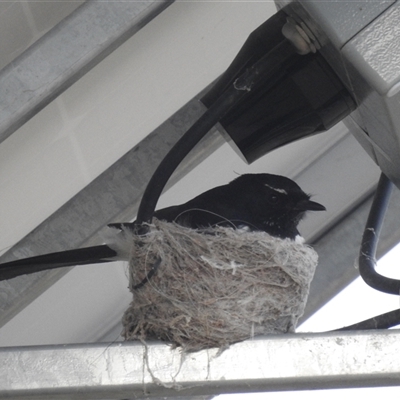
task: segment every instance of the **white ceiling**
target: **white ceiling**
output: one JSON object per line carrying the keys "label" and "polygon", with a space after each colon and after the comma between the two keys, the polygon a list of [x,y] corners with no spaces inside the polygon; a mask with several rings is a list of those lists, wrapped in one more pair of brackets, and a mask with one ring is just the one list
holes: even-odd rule
{"label": "white ceiling", "polygon": [[[189,2],[176,2],[105,59],[0,145],[0,218],[7,234],[0,236],[0,250],[4,252],[27,234],[219,76],[229,64],[250,32],[275,12],[274,2]],[[312,238],[332,224],[361,198],[370,192],[380,172],[341,123],[331,131],[291,145],[267,155],[250,166],[245,165],[228,145],[223,146],[160,198],[159,207],[180,203],[209,188],[227,182],[239,173],[256,172],[270,172],[294,177],[304,190],[315,195],[314,199],[327,206],[328,212],[310,215],[301,228],[305,238]],[[110,264],[75,268],[15,317],[0,330],[0,346],[70,343],[117,339],[120,319],[131,298],[124,265]],[[11,59],[75,7],[62,3],[15,2],[0,4],[0,30],[6,29],[2,23],[13,15],[14,23],[7,28],[6,37],[21,37],[30,29],[30,38],[0,47],[0,54]],[[33,20],[44,25],[32,30]]]}

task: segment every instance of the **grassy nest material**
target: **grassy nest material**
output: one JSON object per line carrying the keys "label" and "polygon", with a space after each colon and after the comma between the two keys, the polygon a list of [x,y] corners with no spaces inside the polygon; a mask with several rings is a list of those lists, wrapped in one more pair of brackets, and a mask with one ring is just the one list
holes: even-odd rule
{"label": "grassy nest material", "polygon": [[[273,237],[263,232],[250,232],[219,227],[202,231],[185,228],[176,224],[154,220],[147,235],[139,237],[131,236],[130,288],[133,293],[133,301],[123,317],[123,335],[126,340],[147,340],[160,339],[181,347],[186,351],[194,351],[214,347],[222,347],[259,335],[293,332],[299,318],[303,312],[309,291],[309,286],[317,264],[317,253],[307,245]],[[154,275],[141,289],[133,290],[146,276],[159,259],[161,263]]]}

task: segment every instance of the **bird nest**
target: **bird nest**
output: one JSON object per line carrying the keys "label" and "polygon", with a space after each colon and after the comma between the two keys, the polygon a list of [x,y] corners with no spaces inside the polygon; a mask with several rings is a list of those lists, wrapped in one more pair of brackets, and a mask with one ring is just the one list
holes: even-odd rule
{"label": "bird nest", "polygon": [[[147,340],[160,339],[181,347],[186,351],[194,351],[214,347],[225,347],[230,344],[260,335],[293,332],[299,317],[302,315],[317,262],[317,254],[312,248],[291,240],[272,237],[264,232],[250,232],[220,227],[201,231],[183,227],[176,224],[154,220],[148,234],[139,237],[131,236],[131,259],[129,268],[130,288],[133,293],[133,300],[123,317],[123,335],[126,340]],[[154,275],[146,281],[146,277],[154,265],[159,265]],[[147,283],[135,290],[144,279]]]}

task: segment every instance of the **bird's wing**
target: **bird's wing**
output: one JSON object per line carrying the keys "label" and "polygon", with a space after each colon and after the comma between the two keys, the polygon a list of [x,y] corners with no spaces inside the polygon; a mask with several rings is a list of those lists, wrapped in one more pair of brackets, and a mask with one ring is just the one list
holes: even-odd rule
{"label": "bird's wing", "polygon": [[239,213],[237,208],[228,203],[226,200],[216,197],[210,198],[211,196],[200,196],[180,206],[173,206],[159,210],[153,215],[158,219],[170,222],[175,222],[180,225],[194,229],[199,229],[217,225],[236,227],[239,225],[245,224],[245,210],[241,213]]}

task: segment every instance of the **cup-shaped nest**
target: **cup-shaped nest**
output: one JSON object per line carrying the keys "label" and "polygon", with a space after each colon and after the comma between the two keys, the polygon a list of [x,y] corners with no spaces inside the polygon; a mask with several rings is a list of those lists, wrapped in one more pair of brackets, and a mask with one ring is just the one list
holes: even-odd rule
{"label": "cup-shaped nest", "polygon": [[[155,220],[149,227],[149,233],[143,236],[130,235],[128,239],[131,244],[131,256],[129,268],[130,288],[133,293],[133,300],[123,317],[123,335],[126,340],[163,340],[182,347],[185,351],[194,351],[214,347],[222,347],[260,335],[293,332],[299,318],[303,312],[318,259],[316,252],[309,246],[290,240],[273,237],[264,232],[251,232],[220,227],[200,231],[183,227],[176,224]],[[133,289],[147,277],[154,265],[158,265],[156,272],[141,288]]]}

